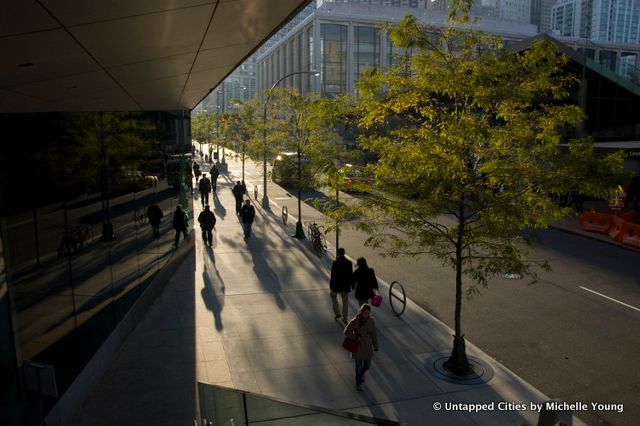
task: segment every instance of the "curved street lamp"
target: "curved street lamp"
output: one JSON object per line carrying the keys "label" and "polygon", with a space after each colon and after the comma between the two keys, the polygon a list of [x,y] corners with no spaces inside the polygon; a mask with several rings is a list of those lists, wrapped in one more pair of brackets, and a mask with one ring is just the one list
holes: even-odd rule
{"label": "curved street lamp", "polygon": [[264,104],[263,117],[263,189],[263,195],[261,203],[264,209],[269,209],[269,199],[267,193],[267,151],[266,147],[267,135],[267,108],[268,102],[271,96],[271,93],[276,86],[285,79],[294,75],[307,74],[314,76],[320,75],[320,72],[316,71],[297,71],[286,75],[277,80],[266,93]]}

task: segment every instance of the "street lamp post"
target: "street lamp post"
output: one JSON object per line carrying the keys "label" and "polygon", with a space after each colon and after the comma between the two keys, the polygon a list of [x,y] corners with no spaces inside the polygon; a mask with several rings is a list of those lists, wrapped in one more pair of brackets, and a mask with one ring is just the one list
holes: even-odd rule
{"label": "street lamp post", "polygon": [[286,75],[277,80],[266,93],[263,112],[263,195],[261,203],[264,209],[270,209],[267,191],[267,151],[266,147],[267,135],[267,108],[268,102],[271,96],[271,93],[276,86],[285,79],[294,75],[307,74],[314,76],[321,74],[317,71],[298,71]]}

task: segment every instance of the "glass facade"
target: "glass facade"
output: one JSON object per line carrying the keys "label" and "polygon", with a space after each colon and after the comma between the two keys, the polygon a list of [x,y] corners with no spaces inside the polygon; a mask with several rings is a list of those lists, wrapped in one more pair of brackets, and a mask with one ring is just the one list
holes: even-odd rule
{"label": "glass facade", "polygon": [[373,27],[358,26],[354,28],[353,60],[354,82],[358,83],[360,75],[367,69],[380,67],[380,34],[378,29]]}
{"label": "glass facade", "polygon": [[[7,143],[0,152],[0,318],[2,387],[11,386],[2,392],[15,402],[1,411],[11,417],[4,419],[0,413],[0,424],[39,424],[39,417],[56,403],[56,398],[46,397],[42,400],[21,389],[20,370],[15,367],[29,360],[54,367],[58,396],[64,393],[159,271],[171,257],[174,234],[171,221],[173,212],[191,184],[189,175],[191,146],[190,138],[177,136],[188,134],[188,116],[181,118],[181,113],[104,113],[0,114],[0,123]],[[168,186],[165,173],[169,155],[178,153],[182,167],[177,190]],[[155,202],[165,214],[160,225],[160,237],[155,239],[147,217],[147,208]],[[27,408],[33,403],[36,409]]]}
{"label": "glass facade", "polygon": [[321,92],[323,95],[332,96],[345,92],[347,88],[346,84],[347,56],[347,33],[348,25],[328,24],[322,23],[320,27],[321,82]]}

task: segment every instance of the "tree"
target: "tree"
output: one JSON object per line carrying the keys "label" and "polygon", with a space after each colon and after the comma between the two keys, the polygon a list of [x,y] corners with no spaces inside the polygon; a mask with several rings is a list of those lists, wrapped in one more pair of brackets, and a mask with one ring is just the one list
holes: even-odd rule
{"label": "tree", "polygon": [[227,128],[227,135],[229,139],[235,143],[233,148],[242,161],[242,179],[244,182],[245,172],[245,161],[247,156],[259,161],[261,152],[260,148],[261,138],[260,127],[262,124],[262,119],[260,106],[258,102],[253,100],[243,102],[239,101],[235,102],[238,108],[228,113]]}
{"label": "tree", "polygon": [[[472,372],[466,354],[461,322],[463,292],[469,298],[479,292],[479,286],[486,287],[490,278],[508,272],[535,279],[534,262],[526,258],[534,235],[530,230],[544,228],[570,211],[552,202],[550,194],[564,193],[578,186],[586,194],[602,196],[617,183],[622,174],[622,153],[596,158],[588,140],[573,140],[565,151],[558,145],[565,130],[577,127],[585,115],[577,106],[563,103],[571,86],[578,81],[563,70],[568,60],[549,43],[538,42],[525,52],[515,53],[502,48],[499,41],[471,30],[451,29],[444,30],[420,26],[413,17],[406,17],[399,25],[389,28],[393,43],[414,53],[392,69],[368,72],[360,86],[359,125],[372,133],[361,138],[362,146],[379,154],[378,164],[368,166],[384,192],[374,192],[359,206],[374,219],[359,226],[371,233],[366,244],[382,248],[389,256],[431,254],[455,271],[455,332],[452,353],[444,368],[460,376]],[[463,288],[463,275],[469,278]],[[545,261],[538,266],[549,268]]]}
{"label": "tree", "polygon": [[269,134],[271,143],[282,151],[294,152],[296,164],[296,185],[298,200],[298,220],[296,224],[296,238],[305,238],[301,220],[301,192],[304,187],[311,186],[315,176],[330,163],[334,152],[339,149],[338,136],[334,125],[341,111],[336,100],[318,98],[316,94],[302,94],[292,89],[274,89],[272,94],[268,97],[273,106],[272,110],[277,112],[272,129]]}

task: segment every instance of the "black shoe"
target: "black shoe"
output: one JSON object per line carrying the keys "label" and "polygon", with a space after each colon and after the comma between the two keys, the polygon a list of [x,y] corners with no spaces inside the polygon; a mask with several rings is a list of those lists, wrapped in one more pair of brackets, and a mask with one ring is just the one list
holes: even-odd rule
{"label": "black shoe", "polygon": [[334,319],[336,320],[342,317],[340,316],[342,315],[335,315]]}

